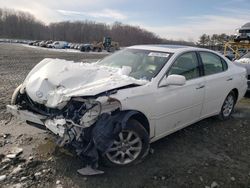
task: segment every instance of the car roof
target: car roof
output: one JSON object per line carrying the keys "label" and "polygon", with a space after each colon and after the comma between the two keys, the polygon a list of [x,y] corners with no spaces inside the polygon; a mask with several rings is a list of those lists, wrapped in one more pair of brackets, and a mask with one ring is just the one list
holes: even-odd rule
{"label": "car roof", "polygon": [[[176,45],[170,45],[158,44],[160,45],[155,44],[153,45],[137,45],[129,47],[127,48],[134,49],[151,50],[156,51],[167,52],[171,53],[182,52],[190,50],[201,50],[201,48],[191,47],[192,46]],[[203,48],[202,50],[204,50]]]}

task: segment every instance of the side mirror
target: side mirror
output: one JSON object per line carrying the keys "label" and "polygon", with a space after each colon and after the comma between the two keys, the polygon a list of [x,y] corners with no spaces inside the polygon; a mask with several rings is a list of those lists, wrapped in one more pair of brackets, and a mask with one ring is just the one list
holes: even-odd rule
{"label": "side mirror", "polygon": [[181,75],[177,75],[173,74],[174,75],[169,75],[168,77],[164,77],[161,81],[159,85],[159,87],[162,87],[170,85],[176,85],[180,86],[185,84],[186,83],[186,79],[185,77]]}

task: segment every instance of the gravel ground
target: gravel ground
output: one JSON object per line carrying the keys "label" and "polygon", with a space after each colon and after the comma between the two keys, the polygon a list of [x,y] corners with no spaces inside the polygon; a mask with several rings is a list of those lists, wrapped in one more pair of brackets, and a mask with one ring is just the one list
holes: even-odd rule
{"label": "gravel ground", "polygon": [[44,49],[27,47],[23,45],[11,44],[0,44],[0,159],[0,187],[54,187],[58,188],[63,187],[108,187],[143,187],[147,188],[158,187],[166,188],[189,187],[199,187],[208,188],[212,187],[239,188],[250,188],[250,94],[240,101],[236,108],[232,118],[230,120],[223,122],[214,117],[203,120],[171,135],[152,144],[153,149],[143,162],[134,166],[122,168],[114,168],[100,167],[105,171],[104,175],[93,177],[84,177],[77,174],[75,171],[83,166],[83,162],[75,156],[73,152],[68,149],[58,148],[54,143],[55,138],[49,133],[29,126],[23,123],[20,123],[14,118],[10,120],[10,116],[5,112],[5,105],[8,104],[12,93],[15,87],[21,83],[31,68],[44,58],[49,57],[78,61],[93,61],[103,57],[107,54],[89,53],[74,53],[67,51],[46,50]]}

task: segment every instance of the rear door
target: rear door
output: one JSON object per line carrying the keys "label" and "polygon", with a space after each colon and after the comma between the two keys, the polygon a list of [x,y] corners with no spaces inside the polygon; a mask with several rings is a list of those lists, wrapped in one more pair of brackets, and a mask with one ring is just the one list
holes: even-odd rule
{"label": "rear door", "polygon": [[232,84],[233,78],[233,76],[226,70],[228,69],[227,64],[220,56],[211,52],[203,51],[204,52],[199,52],[201,61],[202,61],[204,69],[205,87],[205,94],[204,103],[202,111],[202,117],[207,117],[211,115],[213,115],[219,112],[224,101],[224,100],[229,92],[230,85]]}

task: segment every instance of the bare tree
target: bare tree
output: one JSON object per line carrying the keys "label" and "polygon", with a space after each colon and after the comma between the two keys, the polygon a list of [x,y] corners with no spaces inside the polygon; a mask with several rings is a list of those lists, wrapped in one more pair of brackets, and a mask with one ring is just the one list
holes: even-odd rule
{"label": "bare tree", "polygon": [[111,25],[108,25],[104,23],[99,23],[92,21],[84,20],[86,21],[77,21],[73,22],[67,21],[53,23],[46,25],[40,21],[36,19],[33,15],[25,12],[8,9],[0,9],[0,37],[3,38],[28,39],[35,40],[62,40],[70,42],[84,43],[88,43],[96,41],[102,41],[104,36],[109,36],[115,41],[119,42],[123,46],[138,44],[157,44],[161,43],[176,44],[180,44],[193,45],[192,43],[183,41],[171,41],[161,38],[155,34],[137,26],[133,26],[124,24],[117,22]]}

